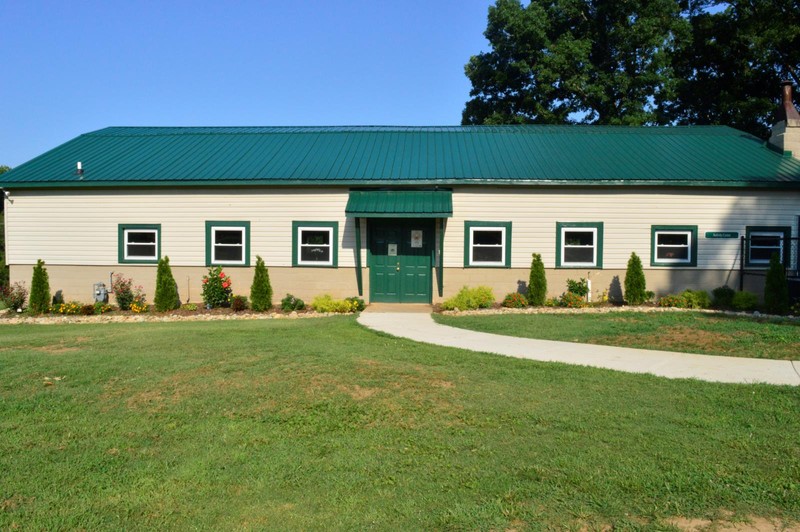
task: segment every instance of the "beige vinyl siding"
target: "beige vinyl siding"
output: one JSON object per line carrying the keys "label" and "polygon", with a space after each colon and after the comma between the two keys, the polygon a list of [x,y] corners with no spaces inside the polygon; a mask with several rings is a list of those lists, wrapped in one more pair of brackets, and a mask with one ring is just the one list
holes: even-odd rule
{"label": "beige vinyl siding", "polygon": [[[345,217],[348,187],[308,188],[249,188],[229,189],[140,189],[77,191],[14,190],[5,205],[7,258],[9,264],[34,264],[39,257],[53,265],[117,265],[118,249],[118,224],[161,224],[161,256],[168,255],[174,266],[203,266],[205,262],[205,220],[250,221],[251,265],[260,254],[269,266],[292,267],[292,220],[339,222],[339,267],[354,267],[355,219]],[[774,191],[687,189],[666,192],[661,189],[626,188],[600,190],[533,186],[496,188],[458,186],[453,192],[453,217],[446,221],[444,264],[446,268],[463,268],[464,221],[508,221],[512,223],[511,268],[529,268],[532,251],[542,254],[547,269],[555,266],[556,222],[604,222],[603,269],[624,269],[631,252],[635,250],[650,269],[650,225],[697,225],[699,241],[698,269],[738,269],[739,239],[705,239],[706,231],[735,231],[744,236],[746,226],[789,225],[796,236],[800,201],[800,191]],[[362,244],[362,265],[366,265],[366,231]]]}
{"label": "beige vinyl siding", "polygon": [[706,231],[736,231],[743,236],[747,225],[772,225],[791,226],[796,237],[797,217],[800,212],[800,191],[746,191],[687,189],[671,192],[639,188],[598,190],[570,188],[520,187],[499,188],[481,187],[455,187],[453,197],[453,217],[447,221],[444,249],[445,267],[463,267],[464,241],[464,221],[510,221],[512,225],[512,268],[529,268],[532,252],[540,253],[547,268],[555,268],[556,222],[604,222],[603,269],[624,269],[633,250],[640,256],[646,268],[650,268],[651,225],[698,225],[698,268],[719,269],[738,268],[739,239],[705,239]]}
{"label": "beige vinyl siding", "polygon": [[[12,194],[13,203],[6,205],[7,246],[8,264],[33,264],[40,258],[53,265],[109,265],[118,263],[118,224],[161,224],[161,256],[169,255],[171,264],[177,266],[201,266],[205,264],[205,221],[250,221],[251,264],[255,262],[255,255],[261,255],[269,266],[292,266],[292,220],[339,222],[339,267],[353,267],[355,263],[353,250],[355,246],[354,220],[345,218],[345,208],[348,197],[346,188],[265,188],[168,190],[154,188],[145,190],[51,191],[29,191],[15,190]],[[367,261],[364,251],[361,262]]]}

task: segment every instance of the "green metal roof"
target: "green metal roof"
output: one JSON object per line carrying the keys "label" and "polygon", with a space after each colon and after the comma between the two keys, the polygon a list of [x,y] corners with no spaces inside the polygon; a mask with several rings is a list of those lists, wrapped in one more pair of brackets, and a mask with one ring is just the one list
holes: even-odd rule
{"label": "green metal roof", "polygon": [[348,217],[389,217],[440,218],[452,216],[452,190],[427,190],[423,191],[401,190],[375,190],[373,191],[350,191],[347,205],[345,211]]}
{"label": "green metal roof", "polygon": [[[800,161],[772,151],[759,139],[731,128],[715,126],[677,127],[547,126],[405,127],[112,127],[84,134],[0,176],[0,186],[8,188],[37,187],[282,185],[390,185],[493,184],[646,185],[759,186],[800,187]],[[75,173],[77,161],[83,162],[84,175]]]}

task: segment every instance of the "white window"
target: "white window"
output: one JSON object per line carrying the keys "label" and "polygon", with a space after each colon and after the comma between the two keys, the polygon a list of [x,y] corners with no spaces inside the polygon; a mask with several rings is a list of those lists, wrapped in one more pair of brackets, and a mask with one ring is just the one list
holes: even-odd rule
{"label": "white window", "polygon": [[597,266],[598,238],[598,231],[596,227],[561,227],[561,241],[562,245],[561,254],[561,265],[569,267],[576,266]]}
{"label": "white window", "polygon": [[784,257],[783,250],[783,241],[785,236],[783,232],[763,231],[751,231],[749,237],[749,254],[748,259],[750,264],[769,264],[772,253],[777,253],[782,262]]}
{"label": "white window", "polygon": [[301,226],[296,228],[297,232],[297,265],[333,265],[333,244],[334,234],[333,227],[303,227]]}
{"label": "white window", "polygon": [[241,265],[245,264],[245,244],[247,236],[245,227],[225,226],[211,226],[211,260],[212,264],[222,264]]}
{"label": "white window", "polygon": [[123,258],[127,261],[156,261],[159,259],[158,240],[158,229],[134,229],[130,228],[123,230],[123,236],[124,242],[123,246],[124,254]]}
{"label": "white window", "polygon": [[677,231],[657,230],[655,233],[655,261],[660,263],[679,264],[691,264],[693,259],[692,254],[692,231]]}
{"label": "white window", "polygon": [[506,240],[507,236],[505,227],[476,227],[474,226],[469,228],[469,241],[470,245],[469,254],[469,266],[506,266]]}

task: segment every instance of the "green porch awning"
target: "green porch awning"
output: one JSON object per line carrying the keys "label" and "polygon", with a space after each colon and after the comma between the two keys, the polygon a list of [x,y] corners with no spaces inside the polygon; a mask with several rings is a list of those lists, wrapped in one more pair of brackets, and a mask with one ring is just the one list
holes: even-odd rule
{"label": "green porch awning", "polygon": [[346,211],[347,217],[372,218],[443,218],[452,217],[452,190],[425,190],[424,191],[388,190],[350,191]]}

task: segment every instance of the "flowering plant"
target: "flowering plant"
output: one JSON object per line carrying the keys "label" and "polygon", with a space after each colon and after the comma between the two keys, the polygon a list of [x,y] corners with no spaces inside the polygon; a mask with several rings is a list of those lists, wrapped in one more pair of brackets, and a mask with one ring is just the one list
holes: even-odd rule
{"label": "flowering plant", "polygon": [[146,302],[146,295],[144,291],[142,286],[137,286],[132,290],[133,298],[130,307],[131,312],[136,313],[143,313],[148,312],[149,308]]}
{"label": "flowering plant", "polygon": [[212,308],[223,306],[229,306],[232,292],[232,283],[229,277],[223,272],[221,267],[217,266],[209,269],[208,275],[204,276],[202,280],[202,297],[205,305]]}
{"label": "flowering plant", "polygon": [[114,294],[120,310],[129,310],[134,298],[132,287],[132,279],[126,278],[120,273],[113,276],[111,287],[111,289]]}

